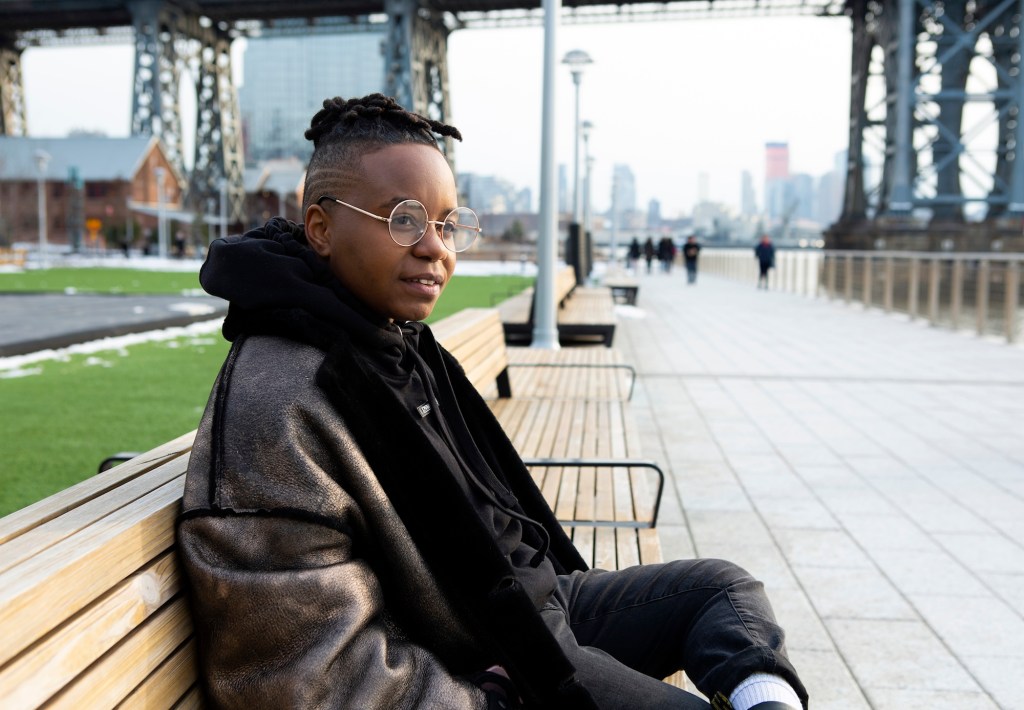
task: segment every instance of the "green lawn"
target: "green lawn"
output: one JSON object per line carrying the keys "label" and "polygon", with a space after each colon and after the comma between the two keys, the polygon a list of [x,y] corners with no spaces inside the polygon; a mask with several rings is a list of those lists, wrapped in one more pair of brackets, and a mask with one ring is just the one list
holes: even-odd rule
{"label": "green lawn", "polygon": [[29,293],[34,292],[63,292],[70,288],[83,293],[176,294],[200,289],[197,272],[160,272],[121,268],[98,268],[57,268],[15,273],[0,273],[0,293],[9,292]]}
{"label": "green lawn", "polygon": [[[25,370],[39,370],[38,374],[6,378],[0,369],[0,442],[0,517],[93,475],[102,458],[123,450],[145,450],[195,428],[228,346],[218,333],[133,346],[124,350],[72,356],[66,361],[47,361],[26,365]],[[492,293],[503,297],[510,291],[530,285],[531,279],[520,277],[466,277],[453,278],[432,317],[432,321],[469,306],[492,306]],[[185,280],[188,274],[153,274]],[[67,284],[81,290],[82,279]],[[77,271],[91,276],[92,268]]]}

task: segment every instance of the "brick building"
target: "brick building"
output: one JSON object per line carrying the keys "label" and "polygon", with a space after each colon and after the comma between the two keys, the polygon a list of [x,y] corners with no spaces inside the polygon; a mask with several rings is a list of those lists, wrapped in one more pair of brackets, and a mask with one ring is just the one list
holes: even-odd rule
{"label": "brick building", "polygon": [[102,237],[119,243],[128,229],[129,209],[132,215],[134,240],[138,244],[156,239],[159,169],[163,169],[164,209],[168,217],[180,216],[185,181],[169,163],[157,138],[146,136],[116,138],[93,136],[76,136],[64,138],[38,138],[0,136],[0,245],[33,242],[38,239],[38,181],[40,173],[37,157],[41,150],[48,158],[44,178],[48,243],[58,245],[74,245],[79,238],[82,246],[90,246]]}

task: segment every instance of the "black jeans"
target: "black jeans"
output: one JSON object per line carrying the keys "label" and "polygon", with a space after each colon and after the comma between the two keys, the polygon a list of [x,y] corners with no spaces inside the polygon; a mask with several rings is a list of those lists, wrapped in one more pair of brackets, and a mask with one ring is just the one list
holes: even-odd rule
{"label": "black jeans", "polygon": [[589,570],[559,577],[555,595],[540,611],[600,708],[676,708],[693,709],[710,707],[705,700],[658,680],[678,670],[685,670],[701,692],[712,698],[718,692],[727,698],[740,681],[757,672],[775,673],[788,680],[806,704],[806,694],[785,654],[783,631],[777,624],[761,583],[734,564],[720,560],[700,559],[634,567],[619,571]]}

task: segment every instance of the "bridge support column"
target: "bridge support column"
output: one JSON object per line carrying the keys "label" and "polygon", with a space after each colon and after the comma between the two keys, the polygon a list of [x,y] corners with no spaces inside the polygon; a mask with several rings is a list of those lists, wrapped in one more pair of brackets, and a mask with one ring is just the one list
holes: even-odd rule
{"label": "bridge support column", "polygon": [[175,44],[180,39],[176,20],[169,5],[161,0],[135,0],[129,4],[135,32],[135,62],[131,130],[132,135],[149,134],[159,138],[171,163],[184,175],[184,168],[179,100],[180,66]]}
{"label": "bridge support column", "polygon": [[28,132],[25,112],[24,89],[21,70],[20,51],[15,46],[12,38],[5,36],[0,36],[0,135],[24,135]]}
{"label": "bridge support column", "polygon": [[916,21],[914,14],[916,0],[899,0],[895,110],[895,135],[890,143],[894,151],[889,203],[889,213],[895,215],[909,214],[912,208],[913,188],[913,176],[911,172],[911,158],[913,151],[913,113],[915,105],[914,63],[916,43],[915,35]]}
{"label": "bridge support column", "polygon": [[[233,83],[230,49],[232,40],[224,33],[210,27],[205,33],[198,55],[198,74],[196,78],[197,110],[195,154],[189,190],[189,200],[197,210],[202,211],[211,196],[227,200],[226,216],[233,223],[244,222],[244,171],[240,113],[236,89]],[[225,190],[221,190],[221,181],[226,181]]]}
{"label": "bridge support column", "polygon": [[1015,126],[1013,130],[1015,140],[1009,202],[1007,211],[1010,218],[1024,218],[1024,0],[1021,0],[1014,24],[1017,29],[1017,62],[1016,83],[1014,93],[1016,100]]}
{"label": "bridge support column", "polygon": [[[385,10],[390,18],[385,50],[385,93],[393,96],[405,108],[438,121],[446,122],[450,121],[450,101],[447,66],[447,40],[450,30],[445,23],[443,14],[421,6],[418,0],[385,0]],[[454,165],[454,141],[449,137],[445,137],[441,146],[450,164]]]}

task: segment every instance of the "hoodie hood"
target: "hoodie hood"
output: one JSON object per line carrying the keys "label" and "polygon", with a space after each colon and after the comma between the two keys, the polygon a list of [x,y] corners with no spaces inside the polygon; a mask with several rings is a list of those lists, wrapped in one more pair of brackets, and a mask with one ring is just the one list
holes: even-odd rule
{"label": "hoodie hood", "polygon": [[232,342],[243,333],[284,331],[296,339],[321,347],[330,347],[340,330],[373,350],[385,352],[387,360],[402,360],[407,336],[417,337],[422,326],[415,323],[405,324],[404,329],[371,311],[339,282],[325,261],[308,246],[303,226],[276,216],[262,226],[239,235],[213,241],[200,272],[200,282],[204,290],[229,302],[229,311],[223,330],[225,338]]}

